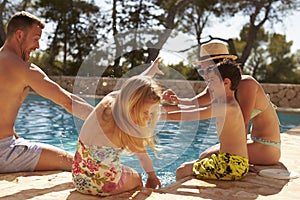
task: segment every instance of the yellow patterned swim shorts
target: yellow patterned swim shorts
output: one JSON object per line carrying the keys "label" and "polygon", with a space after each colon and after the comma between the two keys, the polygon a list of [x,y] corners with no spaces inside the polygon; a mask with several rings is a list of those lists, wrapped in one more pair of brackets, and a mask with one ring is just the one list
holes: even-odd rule
{"label": "yellow patterned swim shorts", "polygon": [[235,155],[228,153],[220,153],[218,154],[212,154],[210,157],[206,158],[194,163],[193,168],[193,174],[199,179],[206,179],[227,180],[238,180],[245,176],[248,172],[249,170],[249,166],[248,159],[240,156]]}

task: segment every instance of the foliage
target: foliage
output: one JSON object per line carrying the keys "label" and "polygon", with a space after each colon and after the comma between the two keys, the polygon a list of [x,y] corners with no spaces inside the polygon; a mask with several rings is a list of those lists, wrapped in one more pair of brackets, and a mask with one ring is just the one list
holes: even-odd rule
{"label": "foliage", "polygon": [[[266,34],[263,38],[263,42],[267,45],[259,45],[253,49],[253,52],[247,63],[246,73],[251,75],[261,82],[282,83],[299,83],[299,73],[297,73],[297,63],[300,64],[297,60],[295,55],[290,53],[290,49],[292,44],[292,41],[287,42],[284,35],[273,33],[275,34]],[[267,36],[268,43],[266,43],[266,36]]]}
{"label": "foliage", "polygon": [[182,77],[185,77],[185,79],[190,80],[203,80],[199,75],[196,69],[195,70],[192,66],[188,66],[182,62],[177,63],[179,64],[172,64],[167,66],[172,69],[177,71],[178,73],[179,74],[174,73],[170,70],[169,70],[164,74],[164,78],[167,79],[182,79]]}
{"label": "foliage", "polygon": [[[202,0],[83,0],[54,0],[50,1],[44,0],[33,0],[15,1],[3,0],[0,4],[0,43],[4,41],[5,37],[4,33],[5,23],[13,13],[19,10],[27,10],[44,19],[50,29],[46,29],[48,48],[44,51],[38,51],[30,60],[37,63],[50,75],[75,75],[79,73],[87,76],[96,75],[120,77],[134,67],[147,63],[154,59],[172,34],[175,36],[180,33],[188,34],[191,38],[195,38],[195,44],[189,49],[181,50],[186,51],[190,50],[189,56],[192,61],[197,60],[199,55],[199,48],[195,48],[204,43],[214,40],[219,40],[228,43],[229,51],[239,56],[238,62],[242,63],[244,73],[250,74],[262,82],[299,82],[299,51],[295,54],[290,53],[291,41],[286,41],[284,35],[266,32],[264,26],[280,22],[284,17],[300,7],[299,2],[295,0],[217,0],[208,1]],[[248,18],[248,21],[241,29],[239,38],[217,38],[212,35],[205,42],[202,34],[203,30],[215,22],[211,19],[225,20],[237,14],[241,14]],[[196,80],[200,78],[192,68],[182,63],[169,66],[191,80]],[[83,69],[82,65],[89,66]]]}
{"label": "foliage", "polygon": [[48,36],[49,46],[47,50],[47,63],[45,63],[46,71],[54,71],[48,68],[57,68],[56,72],[60,70],[63,74],[76,75],[77,72],[85,56],[89,54],[98,40],[97,35],[97,28],[99,27],[96,13],[98,13],[98,7],[81,0],[67,0],[63,1],[57,0],[50,1],[44,0],[39,0],[34,6],[36,10],[40,10],[44,19],[48,22],[52,24],[54,28],[54,33]]}

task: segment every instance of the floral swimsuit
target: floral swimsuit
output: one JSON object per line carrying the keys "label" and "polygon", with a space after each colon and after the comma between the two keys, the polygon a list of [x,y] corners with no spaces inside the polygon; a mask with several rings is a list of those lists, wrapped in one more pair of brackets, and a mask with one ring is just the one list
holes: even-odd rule
{"label": "floral swimsuit", "polygon": [[72,176],[74,185],[77,190],[82,193],[95,195],[100,196],[105,196],[110,195],[112,191],[113,191],[121,186],[122,169],[122,165],[120,163],[120,156],[124,149],[104,146],[85,145],[79,140],[73,163],[72,170]]}

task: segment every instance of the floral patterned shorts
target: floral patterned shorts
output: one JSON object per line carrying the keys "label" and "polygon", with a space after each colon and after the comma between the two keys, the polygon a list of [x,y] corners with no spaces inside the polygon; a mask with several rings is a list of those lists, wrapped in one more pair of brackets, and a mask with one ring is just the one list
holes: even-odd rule
{"label": "floral patterned shorts", "polygon": [[111,192],[119,188],[123,185],[126,178],[126,170],[120,163],[120,156],[123,150],[118,148],[92,146],[84,145],[79,140],[73,163],[72,169],[72,173],[73,183],[76,189],[81,193],[90,194],[98,196],[107,196],[111,194]]}

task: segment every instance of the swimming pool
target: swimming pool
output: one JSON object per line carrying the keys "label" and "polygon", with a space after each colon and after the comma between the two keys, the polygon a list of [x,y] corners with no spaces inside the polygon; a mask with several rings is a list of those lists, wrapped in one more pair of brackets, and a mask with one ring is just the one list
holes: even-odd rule
{"label": "swimming pool", "polygon": [[[154,166],[163,186],[165,186],[175,182],[175,170],[181,163],[197,159],[200,152],[217,143],[217,139],[216,128],[213,120],[204,120],[200,122],[186,122],[182,123],[172,122],[159,122],[157,126],[158,137],[160,142],[161,149],[158,153],[158,158],[155,157],[153,152],[149,151],[152,158]],[[74,154],[82,121],[73,117],[62,108],[48,100],[36,95],[29,95],[21,108],[17,119],[15,128],[20,136],[30,140],[50,144],[64,149]],[[281,133],[300,124],[300,113],[279,113],[279,118],[281,122]],[[144,182],[146,177],[135,156],[124,155],[121,160],[123,164],[127,165],[135,169],[142,174]]]}

